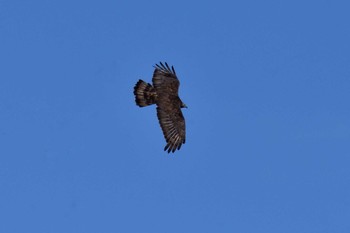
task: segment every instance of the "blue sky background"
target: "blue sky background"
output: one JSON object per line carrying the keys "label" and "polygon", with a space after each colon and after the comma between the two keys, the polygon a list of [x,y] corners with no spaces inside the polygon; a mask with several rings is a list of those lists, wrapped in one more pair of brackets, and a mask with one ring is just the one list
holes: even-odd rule
{"label": "blue sky background", "polygon": [[[209,2],[169,1],[51,1],[47,0],[25,1],[9,1],[0,0],[0,233],[33,232],[37,233],[188,232],[346,233],[350,231],[350,59],[350,3],[343,1],[220,1]],[[153,72],[153,65],[161,60],[175,66],[181,82],[180,95],[189,108],[184,110],[187,127],[187,143],[172,156],[162,151],[165,144],[158,122],[154,106],[140,109],[134,104],[133,87],[139,77],[150,82]]]}

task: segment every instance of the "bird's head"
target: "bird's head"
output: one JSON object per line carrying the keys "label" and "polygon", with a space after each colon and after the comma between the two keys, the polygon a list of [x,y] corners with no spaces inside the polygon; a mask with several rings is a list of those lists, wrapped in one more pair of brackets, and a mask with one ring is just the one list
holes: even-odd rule
{"label": "bird's head", "polygon": [[182,102],[181,104],[181,108],[188,108],[187,105]]}

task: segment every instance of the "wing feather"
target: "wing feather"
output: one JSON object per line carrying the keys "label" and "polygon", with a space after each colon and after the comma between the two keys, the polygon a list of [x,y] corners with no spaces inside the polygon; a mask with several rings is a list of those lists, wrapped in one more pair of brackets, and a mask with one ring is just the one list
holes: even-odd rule
{"label": "wing feather", "polygon": [[[158,106],[157,109],[157,114],[159,121],[161,127],[163,132],[164,137],[167,143],[164,149],[166,151],[169,153],[181,148],[181,145],[185,143],[185,121],[182,113],[180,108],[175,108],[175,110],[171,110],[171,112],[169,112],[165,109],[161,108],[163,107]],[[171,123],[173,124],[165,124],[167,123],[164,123],[169,121],[173,122]]]}
{"label": "wing feather", "polygon": [[175,70],[173,66],[170,68],[168,64],[165,61],[165,66],[164,64],[160,62],[160,65],[158,64],[155,65],[155,69],[152,80],[154,86],[156,90],[158,95],[162,95],[162,94],[178,96],[178,91],[180,83],[179,82],[178,78],[177,78]]}
{"label": "wing feather", "polygon": [[182,103],[178,95],[178,90],[180,84],[173,66],[170,67],[165,61],[165,64],[161,63],[155,65],[155,70],[153,75],[152,82],[157,94],[157,114],[159,122],[163,132],[164,137],[167,143],[164,149],[167,153],[174,152],[182,147],[181,146],[185,143],[185,120],[182,113],[181,109]]}

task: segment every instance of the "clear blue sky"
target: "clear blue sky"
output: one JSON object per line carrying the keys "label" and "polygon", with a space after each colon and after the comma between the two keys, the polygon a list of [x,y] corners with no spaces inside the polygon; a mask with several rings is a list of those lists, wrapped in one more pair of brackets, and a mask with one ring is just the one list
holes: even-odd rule
{"label": "clear blue sky", "polygon": [[[313,233],[350,233],[350,3],[335,1],[223,1],[204,2],[172,1],[19,1],[1,0],[0,8],[0,233],[67,233],[162,232]],[[166,61],[175,67],[181,83],[180,96],[189,108],[184,110],[187,127],[187,140],[179,152],[169,155],[163,151],[165,143],[156,115],[155,106],[140,109],[134,104],[133,87],[138,79],[151,81],[154,63]]]}

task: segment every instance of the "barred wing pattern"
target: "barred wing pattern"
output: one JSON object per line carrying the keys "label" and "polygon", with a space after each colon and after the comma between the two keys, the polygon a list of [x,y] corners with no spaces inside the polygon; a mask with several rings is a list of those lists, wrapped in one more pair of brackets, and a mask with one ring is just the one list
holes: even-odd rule
{"label": "barred wing pattern", "polygon": [[166,62],[164,66],[161,62],[160,65],[156,64],[152,81],[155,89],[157,93],[157,114],[159,122],[163,132],[163,134],[167,143],[164,150],[168,152],[175,152],[176,149],[180,149],[182,145],[186,142],[185,129],[185,120],[182,113],[181,108],[185,106],[182,102],[178,95],[178,91],[180,83],[177,78],[175,70],[172,65],[171,69]]}

